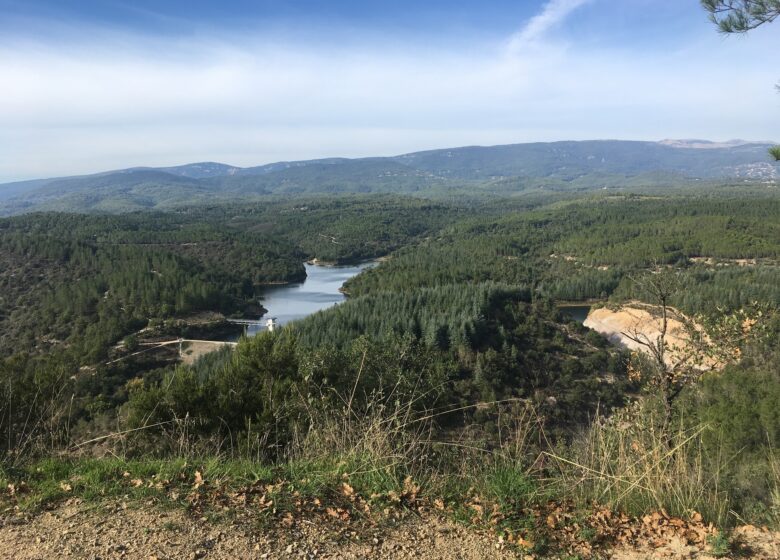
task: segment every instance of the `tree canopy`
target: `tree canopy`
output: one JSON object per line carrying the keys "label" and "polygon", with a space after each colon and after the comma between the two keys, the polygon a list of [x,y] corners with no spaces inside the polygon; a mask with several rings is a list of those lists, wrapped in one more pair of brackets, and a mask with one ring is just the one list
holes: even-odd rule
{"label": "tree canopy", "polygon": [[702,5],[710,14],[711,19],[723,33],[745,33],[766,23],[770,23],[780,15],[780,0],[702,0]]}

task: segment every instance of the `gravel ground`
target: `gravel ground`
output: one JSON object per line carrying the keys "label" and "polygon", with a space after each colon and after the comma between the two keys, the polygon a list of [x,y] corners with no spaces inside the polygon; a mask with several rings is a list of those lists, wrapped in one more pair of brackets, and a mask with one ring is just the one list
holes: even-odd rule
{"label": "gravel ground", "polygon": [[338,529],[304,520],[293,523],[290,527],[264,527],[257,519],[245,518],[213,522],[203,518],[194,518],[181,509],[164,511],[154,507],[124,506],[120,503],[86,506],[74,500],[52,511],[45,512],[28,519],[15,517],[5,519],[0,528],[0,558],[23,560],[62,558],[108,559],[125,558],[152,560],[181,559],[257,559],[288,558],[358,559],[363,558],[433,559],[451,558],[462,559],[516,558],[515,554],[489,536],[476,533],[445,519],[433,515],[422,518],[413,515],[394,525],[352,531],[349,527]]}
{"label": "gravel ground", "polygon": [[[467,528],[435,513],[407,516],[403,519],[384,523],[380,526],[365,524],[361,526],[332,524],[322,520],[296,520],[285,526],[280,523],[268,524],[248,513],[226,517],[220,520],[196,517],[181,509],[163,509],[153,504],[126,505],[121,500],[87,505],[74,498],[52,510],[32,516],[9,516],[0,519],[0,560],[46,560],[54,558],[170,560],[179,559],[345,559],[377,558],[426,560],[455,559],[472,560],[521,558],[525,560],[540,558],[528,555],[497,541],[496,537]],[[676,541],[657,546],[640,548],[621,547],[606,555],[614,560],[668,559],[715,560],[710,554]],[[761,560],[780,560],[780,534],[747,525],[734,532],[742,545],[740,553],[726,558],[751,558]],[[567,557],[554,555],[549,558]]]}

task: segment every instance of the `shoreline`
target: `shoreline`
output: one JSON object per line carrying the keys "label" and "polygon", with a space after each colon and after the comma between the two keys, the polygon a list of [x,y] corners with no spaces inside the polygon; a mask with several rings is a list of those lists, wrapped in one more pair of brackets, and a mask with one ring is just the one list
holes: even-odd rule
{"label": "shoreline", "polygon": [[305,264],[312,266],[319,266],[327,268],[354,267],[366,264],[383,262],[390,258],[388,254],[383,256],[364,259],[351,259],[332,261],[322,261],[316,258],[314,258],[304,261]]}
{"label": "shoreline", "polygon": [[593,306],[601,304],[606,305],[609,300],[607,299],[589,299],[585,300],[554,300],[554,304],[558,307],[570,307]]}

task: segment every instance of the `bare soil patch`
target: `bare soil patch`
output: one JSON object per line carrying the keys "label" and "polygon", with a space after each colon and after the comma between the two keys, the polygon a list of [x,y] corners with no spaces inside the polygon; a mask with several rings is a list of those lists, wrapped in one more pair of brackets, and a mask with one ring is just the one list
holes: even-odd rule
{"label": "bare soil patch", "polygon": [[488,535],[482,534],[434,514],[407,516],[395,523],[359,529],[330,526],[326,523],[298,520],[286,526],[275,524],[270,526],[258,517],[246,516],[216,520],[193,516],[182,510],[163,510],[154,506],[128,506],[118,501],[91,507],[74,499],[53,510],[28,518],[6,518],[0,527],[0,559],[39,560],[54,558],[73,558],[98,559],[137,558],[146,560],[205,559],[325,558],[358,559],[362,558],[437,559],[447,558],[471,560],[517,558],[515,552]]}
{"label": "bare soil patch", "polygon": [[[41,560],[53,558],[174,560],[179,559],[284,559],[289,558],[358,559],[378,558],[399,559],[459,559],[468,560],[521,558],[525,560],[548,558],[573,558],[559,552],[533,554],[505,543],[494,534],[465,526],[435,512],[412,513],[378,524],[367,523],[362,525],[330,523],[320,518],[302,518],[284,523],[272,522],[258,514],[245,511],[207,517],[181,509],[166,509],[152,502],[128,504],[121,500],[87,504],[74,497],[51,510],[31,516],[13,515],[0,518],[0,559]],[[711,546],[694,546],[686,539],[671,534],[666,539],[639,538],[634,542],[592,552],[581,551],[577,558],[608,558],[617,560],[664,559],[710,560],[716,558]],[[731,552],[717,558],[772,560],[780,559],[780,534],[752,526],[735,529]],[[576,526],[557,527],[562,534],[576,531]]]}
{"label": "bare soil patch", "polygon": [[181,361],[187,365],[191,365],[201,357],[209,353],[217,351],[231,344],[219,341],[188,340],[182,343],[182,350]]}
{"label": "bare soil patch", "polygon": [[[647,347],[639,343],[636,339],[655,344],[661,334],[661,320],[654,311],[654,307],[641,304],[635,304],[613,309],[606,307],[591,309],[583,325],[604,335],[614,344],[635,351],[647,353]],[[690,360],[691,332],[698,332],[702,328],[683,316],[679,311],[669,308],[670,312],[665,339],[666,343],[666,360],[670,365],[681,360]],[[709,369],[717,365],[713,359],[703,359],[702,363],[692,364],[699,369]],[[691,324],[686,325],[685,321]]]}

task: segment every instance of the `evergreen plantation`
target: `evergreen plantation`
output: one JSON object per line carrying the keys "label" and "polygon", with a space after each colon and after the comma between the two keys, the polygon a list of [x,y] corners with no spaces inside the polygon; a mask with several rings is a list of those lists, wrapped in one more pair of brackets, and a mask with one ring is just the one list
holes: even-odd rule
{"label": "evergreen plantation", "polygon": [[[591,201],[555,203],[550,207],[526,212],[511,212],[499,217],[467,219],[442,230],[419,245],[399,250],[390,260],[350,281],[345,289],[353,296],[384,290],[402,291],[420,287],[489,281],[525,286],[540,296],[555,300],[576,301],[607,298],[617,290],[625,296],[630,292],[630,275],[657,266],[678,266],[688,288],[676,295],[675,303],[692,312],[704,312],[710,304],[734,310],[753,301],[779,302],[777,261],[780,248],[780,205],[775,197],[757,199],[685,197],[654,197],[632,196],[596,198]],[[761,266],[740,266],[739,259],[759,259]]]}

